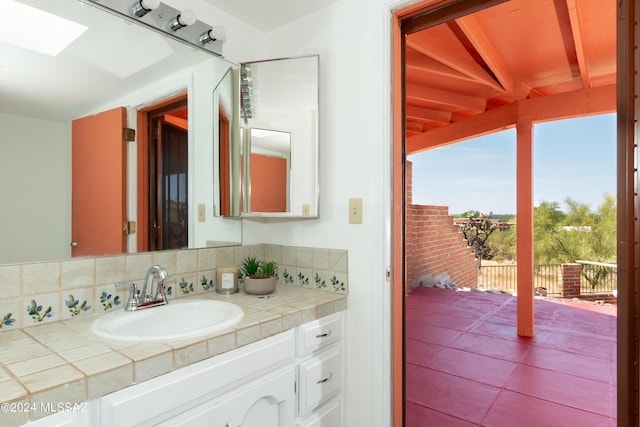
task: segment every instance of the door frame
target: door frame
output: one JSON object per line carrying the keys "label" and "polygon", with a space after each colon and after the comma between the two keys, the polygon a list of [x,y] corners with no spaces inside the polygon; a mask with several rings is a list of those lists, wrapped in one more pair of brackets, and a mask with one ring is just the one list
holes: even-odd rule
{"label": "door frame", "polygon": [[[618,426],[637,425],[640,398],[638,394],[640,357],[637,341],[640,336],[640,326],[632,319],[640,314],[640,250],[635,248],[640,238],[640,221],[636,220],[635,212],[640,212],[640,197],[633,192],[640,179],[633,165],[640,162],[640,152],[635,154],[634,145],[639,139],[634,127],[634,121],[640,118],[633,101],[638,94],[635,78],[634,54],[640,56],[634,42],[636,31],[633,23],[640,21],[640,6],[636,6],[634,0],[617,0],[618,103],[617,107],[618,121],[618,164],[617,168],[618,184],[618,329],[617,333],[618,375],[617,403],[618,407]],[[404,79],[402,31],[403,23],[417,16],[449,6],[465,15],[496,4],[495,0],[424,0],[392,12],[391,36],[392,92],[392,184],[391,241],[392,289],[391,313],[392,381],[392,420],[394,426],[404,426],[404,299],[405,295],[404,272],[404,169],[405,165],[404,122]]]}
{"label": "door frame", "polygon": [[169,106],[176,103],[184,101],[188,105],[188,92],[185,90],[179,93],[145,106],[137,111],[137,216],[138,220],[137,229],[137,252],[149,252],[149,246],[148,241],[149,233],[149,226],[148,222],[149,214],[149,148],[150,126],[149,113]]}

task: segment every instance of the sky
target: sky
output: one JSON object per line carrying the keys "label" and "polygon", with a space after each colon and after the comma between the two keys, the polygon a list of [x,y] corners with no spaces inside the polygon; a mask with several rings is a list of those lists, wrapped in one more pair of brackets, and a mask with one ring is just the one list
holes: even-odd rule
{"label": "sky", "polygon": [[[413,204],[448,205],[450,214],[456,214],[471,210],[499,214],[516,214],[516,133],[515,128],[497,133],[408,156],[413,165]],[[616,195],[616,114],[610,114],[536,124],[534,128],[534,206],[538,206],[541,201],[558,202],[564,211],[565,207],[564,200],[568,197],[589,205],[593,211],[602,203],[605,194]]]}

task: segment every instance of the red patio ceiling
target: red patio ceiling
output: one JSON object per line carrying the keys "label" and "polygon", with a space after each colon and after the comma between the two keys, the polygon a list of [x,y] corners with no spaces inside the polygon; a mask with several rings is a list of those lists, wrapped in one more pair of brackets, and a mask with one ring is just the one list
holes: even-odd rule
{"label": "red patio ceiling", "polygon": [[[408,138],[423,135],[433,129],[446,126],[522,100],[565,94],[591,89],[609,87],[611,93],[615,94],[616,64],[616,13],[615,0],[511,0],[497,6],[406,36],[406,126]],[[415,145],[409,144],[410,151],[416,152]]]}

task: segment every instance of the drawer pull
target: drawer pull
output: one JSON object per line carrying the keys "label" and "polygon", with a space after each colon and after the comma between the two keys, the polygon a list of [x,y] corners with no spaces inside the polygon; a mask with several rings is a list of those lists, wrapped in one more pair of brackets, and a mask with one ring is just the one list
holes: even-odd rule
{"label": "drawer pull", "polygon": [[328,377],[322,379],[317,381],[317,384],[320,384],[328,382],[332,377],[332,373],[330,373]]}
{"label": "drawer pull", "polygon": [[332,332],[331,328],[329,331],[321,334],[317,334],[316,337],[317,338],[322,338],[330,336]]}

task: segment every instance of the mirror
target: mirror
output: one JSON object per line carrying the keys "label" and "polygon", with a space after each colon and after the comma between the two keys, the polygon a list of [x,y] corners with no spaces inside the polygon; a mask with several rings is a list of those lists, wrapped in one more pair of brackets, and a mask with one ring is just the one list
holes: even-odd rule
{"label": "mirror", "polygon": [[214,204],[220,208],[215,214],[227,217],[236,217],[240,215],[240,154],[238,145],[231,142],[237,138],[238,130],[238,103],[237,68],[230,67],[214,91],[214,111],[218,111],[217,126],[214,139],[218,140],[218,148],[217,157],[214,157],[214,164],[218,166],[218,174],[214,176]]}
{"label": "mirror", "polygon": [[248,129],[249,137],[247,149],[248,156],[245,164],[246,168],[250,172],[245,178],[248,182],[245,200],[246,212],[275,213],[290,212],[291,208],[290,191],[291,149],[291,133],[285,132],[254,128]]}
{"label": "mirror", "polygon": [[[175,40],[80,1],[6,0],[2,5],[17,14],[19,9],[30,6],[81,25],[70,44],[57,53],[48,54],[27,49],[23,46],[31,38],[36,39],[36,49],[46,46],[53,33],[31,18],[14,18],[27,32],[8,42],[6,26],[0,31],[0,133],[0,197],[5,201],[0,229],[0,264],[67,259],[73,256],[71,246],[72,214],[72,121],[123,106],[127,124],[136,134],[132,141],[123,142],[126,159],[122,173],[126,193],[123,206],[128,221],[140,228],[146,221],[138,207],[140,192],[138,143],[142,129],[138,128],[139,111],[181,93],[186,94],[188,111],[184,126],[188,129],[187,144],[187,201],[188,248],[241,243],[241,222],[214,216],[213,189],[210,178],[216,169],[211,161],[217,149],[217,137],[213,129],[218,113],[210,99],[231,68],[237,70],[237,66],[213,54]],[[138,252],[138,232],[127,236],[125,252]],[[102,193],[97,208],[106,207],[117,203]],[[204,211],[204,221],[197,216]]]}
{"label": "mirror", "polygon": [[319,189],[318,183],[319,55],[243,63],[240,67],[240,77],[242,144],[242,217],[317,217]]}

